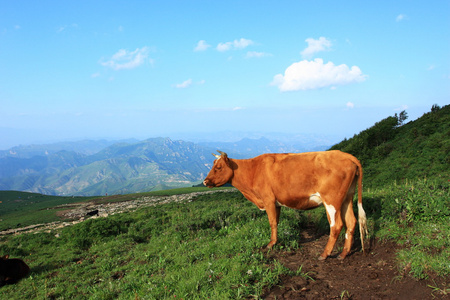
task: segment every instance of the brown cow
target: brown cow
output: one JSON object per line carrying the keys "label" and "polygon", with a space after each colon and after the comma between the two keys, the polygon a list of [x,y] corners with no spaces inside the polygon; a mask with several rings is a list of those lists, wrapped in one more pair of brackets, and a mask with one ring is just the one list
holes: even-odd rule
{"label": "brown cow", "polygon": [[9,259],[9,255],[4,255],[6,256],[0,257],[0,286],[7,284],[12,284],[16,283],[21,279],[25,277],[29,274],[30,270],[28,266],[25,262],[20,259]]}
{"label": "brown cow", "polygon": [[364,252],[364,236],[367,232],[366,217],[362,204],[362,168],[360,162],[352,155],[339,151],[316,152],[293,154],[265,154],[249,159],[229,159],[226,153],[218,151],[221,155],[212,154],[217,158],[214,162],[213,167],[203,182],[206,187],[218,187],[230,183],[259,208],[267,213],[271,229],[271,239],[267,247],[271,248],[277,241],[277,228],[279,220],[281,206],[304,210],[312,209],[324,204],[330,226],[330,236],[324,251],[320,256],[318,260],[324,260],[331,254],[337,239],[344,225],[346,226],[345,244],[342,252],[337,258],[344,259],[351,249],[356,221],[353,210],[352,202],[356,187],[358,183],[358,210],[362,248]]}

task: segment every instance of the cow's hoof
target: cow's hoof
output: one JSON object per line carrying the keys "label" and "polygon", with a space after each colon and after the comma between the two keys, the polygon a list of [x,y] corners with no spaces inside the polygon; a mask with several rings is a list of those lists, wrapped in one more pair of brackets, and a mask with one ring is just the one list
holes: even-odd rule
{"label": "cow's hoof", "polygon": [[268,249],[272,249],[275,244],[275,242],[271,242],[265,247]]}
{"label": "cow's hoof", "polygon": [[318,260],[321,261],[327,260],[325,259],[328,257],[324,256],[326,257],[320,256],[319,256]]}
{"label": "cow's hoof", "polygon": [[339,259],[337,260],[344,260],[345,258],[345,256],[338,255],[340,256],[336,257]]}

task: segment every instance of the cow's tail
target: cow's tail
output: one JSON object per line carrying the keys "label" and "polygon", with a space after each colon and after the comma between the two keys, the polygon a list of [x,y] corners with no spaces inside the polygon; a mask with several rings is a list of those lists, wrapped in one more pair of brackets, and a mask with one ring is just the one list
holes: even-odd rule
{"label": "cow's tail", "polygon": [[356,159],[356,163],[358,170],[357,169],[358,183],[357,181],[358,187],[358,217],[360,233],[361,243],[362,249],[365,254],[364,238],[368,235],[367,222],[366,214],[363,208],[362,201],[362,184],[363,172],[362,167],[360,162]]}

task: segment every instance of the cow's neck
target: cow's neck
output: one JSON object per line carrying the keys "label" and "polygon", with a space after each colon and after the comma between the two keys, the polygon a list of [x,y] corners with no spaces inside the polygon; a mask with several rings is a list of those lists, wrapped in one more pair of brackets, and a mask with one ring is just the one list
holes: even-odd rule
{"label": "cow's neck", "polygon": [[255,179],[257,171],[255,167],[254,159],[248,159],[244,160],[232,160],[235,164],[233,179],[229,182],[243,194],[245,198],[254,203],[259,209],[264,210],[264,204],[262,200],[258,195],[258,191],[255,190]]}
{"label": "cow's neck", "polygon": [[242,192],[250,192],[253,188],[253,182],[255,169],[253,165],[253,159],[234,159],[230,160],[235,164],[234,170],[234,174],[232,178],[230,183],[236,188]]}

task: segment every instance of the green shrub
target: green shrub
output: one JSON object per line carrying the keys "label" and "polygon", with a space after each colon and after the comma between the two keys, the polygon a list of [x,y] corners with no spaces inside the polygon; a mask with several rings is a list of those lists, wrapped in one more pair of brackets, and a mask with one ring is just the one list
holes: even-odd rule
{"label": "green shrub", "polygon": [[91,219],[66,228],[62,232],[61,236],[67,241],[80,249],[88,249],[94,242],[107,239],[128,231],[128,227],[131,221],[131,218],[120,216],[115,216],[107,218]]}

